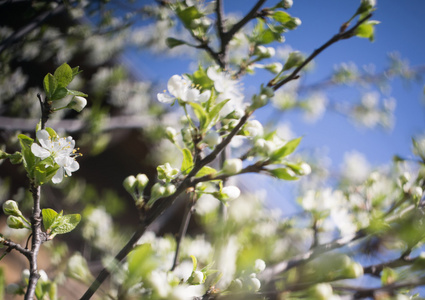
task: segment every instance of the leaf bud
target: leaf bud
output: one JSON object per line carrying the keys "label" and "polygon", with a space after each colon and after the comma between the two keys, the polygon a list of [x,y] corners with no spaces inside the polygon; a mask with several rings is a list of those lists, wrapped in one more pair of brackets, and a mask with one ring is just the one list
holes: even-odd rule
{"label": "leaf bud", "polygon": [[136,187],[136,185],[137,181],[135,176],[131,175],[130,175],[123,181],[123,185],[126,190],[132,195],[134,194]]}
{"label": "leaf bud", "polygon": [[19,217],[22,215],[21,211],[20,211],[17,203],[13,200],[7,200],[7,201],[3,203],[3,210],[6,215],[10,215],[14,216]]}
{"label": "leaf bud", "polygon": [[224,162],[222,172],[229,175],[233,175],[239,173],[242,169],[242,161],[239,159],[235,158],[233,159],[229,159]]}
{"label": "leaf bud", "polygon": [[15,153],[9,155],[9,159],[12,164],[18,164],[22,163],[23,159],[23,156],[21,152],[16,151]]}
{"label": "leaf bud", "polygon": [[67,106],[68,108],[73,109],[78,112],[81,112],[83,108],[87,105],[87,101],[84,97],[78,96],[74,96]]}
{"label": "leaf bud", "polygon": [[10,228],[19,229],[27,228],[23,221],[20,217],[15,217],[17,216],[10,215],[7,219],[6,223]]}

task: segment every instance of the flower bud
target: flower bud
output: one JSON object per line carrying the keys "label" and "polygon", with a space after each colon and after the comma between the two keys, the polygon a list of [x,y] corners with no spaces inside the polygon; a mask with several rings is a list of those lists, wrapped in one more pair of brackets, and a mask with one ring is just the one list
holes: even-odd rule
{"label": "flower bud", "polygon": [[222,172],[229,175],[233,175],[239,173],[242,169],[242,162],[240,159],[234,158],[236,159],[229,159],[225,161],[223,167]]}
{"label": "flower bud", "polygon": [[291,8],[293,4],[293,0],[283,0],[282,2],[283,8],[287,9]]}
{"label": "flower bud", "polygon": [[212,148],[218,144],[221,143],[222,139],[222,138],[220,135],[220,134],[213,130],[211,130],[205,135],[204,140],[204,142],[211,148]]}
{"label": "flower bud", "polygon": [[320,283],[315,285],[309,289],[309,293],[311,296],[311,298],[319,300],[327,300],[331,298],[333,294],[333,290],[331,285],[327,283]]}
{"label": "flower bud", "polygon": [[268,103],[269,99],[266,95],[262,94],[258,95],[254,95],[252,99],[252,103],[251,107],[254,109],[256,109],[260,108],[264,106]]}
{"label": "flower bud", "polygon": [[137,188],[140,194],[144,190],[147,185],[149,181],[148,177],[144,174],[137,174],[136,178]]}
{"label": "flower bud", "polygon": [[265,155],[269,155],[276,149],[276,145],[271,141],[267,141],[263,139],[258,139],[255,143],[255,147],[257,150],[258,151],[265,154]]}
{"label": "flower bud", "polygon": [[130,176],[129,176],[123,181],[123,185],[126,190],[132,195],[134,194],[136,187],[136,182],[137,184],[136,177],[132,175]]}
{"label": "flower bud", "polygon": [[264,87],[262,85],[261,90],[261,94],[263,94],[267,96],[269,98],[273,97],[274,95],[274,90],[273,88],[268,86]]}
{"label": "flower bud", "polygon": [[10,215],[7,219],[6,223],[10,228],[19,229],[27,228],[23,221],[20,217],[15,217],[17,216]]}
{"label": "flower bud", "polygon": [[230,291],[241,291],[243,286],[242,279],[241,281],[238,277],[237,279],[233,280],[230,285],[229,288]]}
{"label": "flower bud", "polygon": [[90,272],[86,261],[85,258],[78,253],[76,253],[68,260],[67,269],[67,275],[75,279],[85,283],[89,283],[93,278],[92,274]]}
{"label": "flower bud", "polygon": [[68,108],[76,110],[77,112],[81,112],[83,108],[87,105],[87,101],[84,97],[78,96],[74,96],[70,102],[67,106]]}
{"label": "flower bud", "polygon": [[261,259],[256,259],[254,269],[257,273],[259,273],[265,270],[266,266],[265,262]]}
{"label": "flower bud", "polygon": [[283,68],[284,70],[288,70],[294,67],[296,67],[300,65],[304,60],[304,58],[300,51],[295,51],[290,53],[288,58]]}
{"label": "flower bud", "polygon": [[20,290],[21,292],[21,287],[17,284],[16,283],[12,283],[12,284],[7,285],[5,290],[6,294],[13,294],[11,295],[17,294]]}
{"label": "flower bud", "polygon": [[254,52],[254,54],[260,57],[261,58],[269,58],[275,55],[275,49],[272,47],[266,47],[262,45],[258,45],[260,46],[257,46]]}
{"label": "flower bud", "polygon": [[282,70],[283,66],[282,64],[278,62],[273,62],[275,63],[268,64],[264,66],[265,69],[273,73],[273,74],[277,74]]}
{"label": "flower bud", "polygon": [[3,210],[6,215],[10,215],[18,217],[20,217],[22,214],[18,207],[17,203],[13,200],[7,200],[7,201],[3,203]]}
{"label": "flower bud", "polygon": [[353,262],[353,263],[343,270],[343,274],[344,278],[357,278],[362,276],[363,274],[363,269],[362,265],[356,262]]}
{"label": "flower bud", "polygon": [[236,199],[240,196],[241,192],[239,188],[235,186],[225,186],[227,187],[223,187],[222,190],[221,196],[223,196],[225,197],[219,200],[230,201]]}
{"label": "flower bud", "polygon": [[301,162],[300,168],[299,175],[309,175],[311,172],[311,166],[308,164],[304,162],[302,164]]}
{"label": "flower bud", "polygon": [[261,288],[261,284],[260,280],[256,278],[256,274],[254,273],[250,275],[250,276],[246,281],[246,285],[247,283],[248,290],[256,292],[257,291]]}
{"label": "flower bud", "polygon": [[165,186],[158,182],[153,185],[151,191],[150,199],[147,204],[148,207],[151,207],[155,202],[157,200],[160,198],[164,197],[167,191],[166,190]]}
{"label": "flower bud", "polygon": [[175,143],[177,134],[177,132],[174,128],[170,127],[167,127],[165,131],[165,134],[167,138],[168,139],[173,143]]}
{"label": "flower bud", "polygon": [[251,120],[253,121],[248,121],[246,124],[245,129],[248,133],[249,137],[255,138],[255,137],[259,136],[263,136],[264,131],[263,128],[262,124],[257,120]]}
{"label": "flower bud", "polygon": [[38,272],[40,276],[39,278],[40,282],[45,283],[49,281],[47,273],[43,270],[41,270]]}
{"label": "flower bud", "polygon": [[199,271],[194,271],[191,276],[190,284],[195,285],[196,285],[200,284],[204,282],[204,276],[203,272]]}
{"label": "flower bud", "polygon": [[169,196],[175,193],[176,189],[175,185],[171,184],[167,184],[165,187],[165,191],[164,196]]}

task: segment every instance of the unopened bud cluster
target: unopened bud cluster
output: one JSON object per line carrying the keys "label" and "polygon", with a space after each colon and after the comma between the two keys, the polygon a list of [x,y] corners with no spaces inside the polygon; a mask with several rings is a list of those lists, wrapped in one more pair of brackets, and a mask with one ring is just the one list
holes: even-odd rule
{"label": "unopened bud cluster", "polygon": [[124,187],[130,194],[136,202],[136,205],[141,205],[143,202],[143,194],[144,190],[148,184],[150,182],[149,181],[148,177],[144,174],[138,174],[135,176],[131,175],[126,178],[123,182]]}
{"label": "unopened bud cluster", "polygon": [[29,229],[31,228],[27,225],[31,225],[30,224],[25,218],[22,213],[19,209],[18,204],[13,200],[6,200],[8,201],[4,202],[2,207],[5,214],[8,215],[7,222],[6,220],[7,225],[11,228],[17,229],[21,229],[25,228]]}

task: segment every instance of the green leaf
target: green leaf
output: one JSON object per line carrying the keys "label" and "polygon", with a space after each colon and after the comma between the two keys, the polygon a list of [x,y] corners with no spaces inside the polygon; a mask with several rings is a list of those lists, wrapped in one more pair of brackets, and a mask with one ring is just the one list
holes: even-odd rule
{"label": "green leaf", "polygon": [[46,209],[42,209],[43,224],[45,229],[45,230],[49,230],[54,222],[58,213],[52,209],[48,208]]}
{"label": "green leaf", "polygon": [[292,17],[287,13],[283,11],[275,11],[272,15],[271,17],[278,22],[282,24],[284,24],[292,20]]}
{"label": "green leaf", "polygon": [[57,81],[53,75],[49,73],[44,77],[43,84],[43,85],[45,93],[46,94],[48,99],[50,99],[57,87]]}
{"label": "green leaf", "polygon": [[216,172],[218,171],[213,168],[208,166],[203,166],[205,167],[202,167],[200,171],[194,176],[197,177],[202,177],[208,175],[218,173]]}
{"label": "green leaf", "polygon": [[128,275],[127,279],[124,284],[127,286],[133,286],[136,282],[140,282],[141,278],[149,275],[152,271],[158,267],[158,261],[155,256],[155,253],[152,248],[151,244],[147,243],[136,247],[129,254],[127,258],[128,266]]}
{"label": "green leaf", "polygon": [[178,12],[177,13],[178,16],[186,28],[192,29],[191,28],[192,26],[191,25],[193,20],[201,18],[203,15],[203,14],[199,12],[199,10],[194,6],[192,6]]}
{"label": "green leaf", "polygon": [[362,24],[356,29],[354,34],[359,37],[363,38],[367,38],[371,41],[374,41],[374,26],[380,23],[381,22],[377,21],[371,20],[372,21],[368,21]]}
{"label": "green leaf", "polygon": [[41,161],[35,165],[34,172],[34,178],[37,185],[42,185],[49,182],[56,173],[60,167],[59,165],[55,164],[55,163],[52,158],[46,158],[45,160]]}
{"label": "green leaf", "polygon": [[191,78],[192,81],[195,86],[199,86],[203,88],[201,89],[204,90],[211,89],[214,85],[214,81],[209,78],[202,66],[199,66],[197,70],[194,72],[192,77]]}
{"label": "green leaf", "polygon": [[269,171],[274,177],[285,180],[297,180],[299,179],[293,171],[289,169],[285,168],[278,168],[270,170]]}
{"label": "green leaf", "polygon": [[79,67],[79,66],[72,68],[72,79],[74,79],[76,75],[79,75],[77,74],[84,72],[81,70],[80,72]]}
{"label": "green leaf", "polygon": [[273,152],[270,158],[272,161],[276,161],[281,159],[293,153],[298,146],[302,138],[300,137],[292,140],[291,140],[285,144],[285,145],[278,149]]}
{"label": "green leaf", "polygon": [[79,223],[81,219],[81,215],[79,214],[69,214],[60,218],[60,224],[57,225],[59,226],[53,226],[52,230],[52,234],[64,234],[69,232],[73,230]]}
{"label": "green leaf", "polygon": [[197,267],[197,260],[195,256],[194,255],[190,255],[190,256],[192,259],[193,264],[193,268],[192,272],[196,271]]}
{"label": "green leaf", "polygon": [[382,270],[381,277],[381,282],[383,286],[391,284],[398,280],[397,272],[393,269],[388,267],[386,267]]}
{"label": "green leaf", "polygon": [[31,150],[31,145],[33,144],[34,140],[25,135],[19,133],[18,137],[21,148],[21,152],[23,156],[23,161],[25,169],[26,169],[29,176],[31,179],[33,176],[33,171],[35,163],[35,157]]}
{"label": "green leaf", "polygon": [[51,97],[50,100],[54,101],[55,100],[59,100],[67,96],[68,94],[68,90],[64,87],[58,87],[54,93]]}
{"label": "green leaf", "polygon": [[178,46],[186,44],[186,42],[178,39],[172,38],[171,37],[166,39],[166,45],[171,49]]}
{"label": "green leaf", "polygon": [[57,138],[58,136],[58,135],[55,130],[49,127],[48,127],[44,129],[48,132],[50,137],[53,138]]}
{"label": "green leaf", "polygon": [[183,150],[182,148],[183,158],[181,169],[181,172],[186,175],[187,174],[192,170],[193,166],[193,158],[190,150],[186,148],[184,148]]}
{"label": "green leaf", "polygon": [[225,99],[227,100],[222,101],[213,107],[208,114],[210,120],[215,120],[215,118],[219,116],[219,113],[224,106],[230,99]]}
{"label": "green leaf", "polygon": [[201,131],[205,130],[208,126],[210,121],[207,113],[201,104],[190,102],[187,103],[192,107],[200,123],[199,128],[200,126]]}
{"label": "green leaf", "polygon": [[82,92],[74,90],[67,89],[67,91],[68,95],[79,96],[83,97],[87,97],[88,95]]}
{"label": "green leaf", "polygon": [[55,77],[57,84],[58,87],[63,87],[63,88],[67,87],[70,82],[72,81],[73,77],[73,71],[70,66],[66,63],[64,63],[56,69],[53,76]]}

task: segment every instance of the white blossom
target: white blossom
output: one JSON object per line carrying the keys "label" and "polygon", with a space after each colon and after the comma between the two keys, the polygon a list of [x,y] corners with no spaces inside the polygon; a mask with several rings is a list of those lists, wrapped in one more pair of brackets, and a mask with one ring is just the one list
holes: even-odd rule
{"label": "white blossom", "polygon": [[207,74],[210,79],[214,81],[214,87],[219,94],[216,99],[217,103],[223,101],[227,99],[231,99],[222,109],[220,113],[221,116],[225,116],[227,115],[236,109],[241,109],[244,96],[238,88],[239,81],[232,79],[230,74],[225,72],[219,72],[217,68],[213,67],[207,68]]}
{"label": "white blossom", "polygon": [[177,75],[173,75],[169,80],[167,86],[169,94],[167,93],[158,93],[157,95],[158,101],[165,103],[171,103],[178,99],[184,102],[204,102],[208,101],[211,95],[211,91],[208,90],[201,93],[200,90],[192,86],[192,82],[187,78],[183,76]]}
{"label": "white blossom", "polygon": [[73,172],[77,171],[79,168],[79,163],[75,160],[76,150],[74,149],[75,145],[75,142],[70,135],[67,138],[51,137],[47,131],[43,129],[36,133],[37,138],[40,144],[34,143],[31,146],[31,150],[33,154],[37,157],[41,158],[42,160],[47,158],[51,156],[54,160],[60,167],[52,179],[52,183],[60,183],[62,180],[64,175],[71,176]]}

